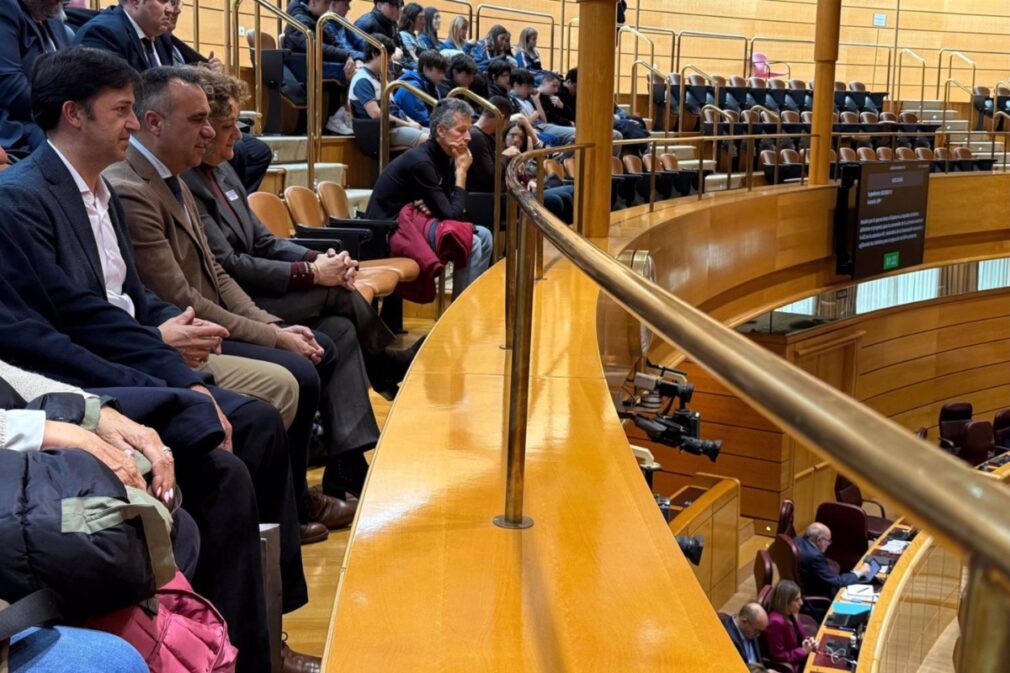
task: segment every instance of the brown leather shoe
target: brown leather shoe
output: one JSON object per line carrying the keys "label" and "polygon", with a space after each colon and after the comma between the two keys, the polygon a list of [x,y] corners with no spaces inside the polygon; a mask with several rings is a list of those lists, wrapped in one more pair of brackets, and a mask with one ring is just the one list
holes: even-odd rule
{"label": "brown leather shoe", "polygon": [[300,539],[300,544],[305,545],[321,542],[327,539],[329,531],[325,525],[311,520],[310,523],[299,525]]}
{"label": "brown leather shoe", "polygon": [[282,664],[281,669],[282,673],[320,673],[321,669],[321,658],[295,652],[283,642],[281,652],[281,658]]}
{"label": "brown leather shoe", "polygon": [[334,530],[349,526],[353,519],[358,501],[351,502],[338,498],[326,495],[317,489],[310,489],[308,499],[308,516],[311,521],[321,523],[329,529]]}

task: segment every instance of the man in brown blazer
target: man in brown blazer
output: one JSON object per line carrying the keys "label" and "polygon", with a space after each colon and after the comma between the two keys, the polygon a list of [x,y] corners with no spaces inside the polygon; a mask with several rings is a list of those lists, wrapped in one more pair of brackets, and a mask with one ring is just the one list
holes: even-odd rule
{"label": "man in brown blazer", "polygon": [[[143,282],[160,297],[179,306],[193,306],[199,316],[226,327],[231,337],[222,344],[223,353],[266,360],[287,368],[299,382],[299,407],[289,433],[296,490],[299,494],[302,522],[334,512],[353,511],[355,501],[344,501],[345,494],[359,495],[368,469],[362,453],[375,446],[379,431],[368,398],[368,381],[353,325],[344,318],[345,330],[329,330],[334,340],[301,326],[284,326],[279,318],[259,308],[217,262],[208,243],[194,199],[178,174],[200,164],[208,140],[215,134],[208,121],[209,107],[197,74],[187,67],[162,67],[143,73],[144,92],[136,104],[141,129],[134,134],[125,160],[109,168],[105,174],[121,198],[132,239],[137,267]],[[309,492],[305,476],[306,453],[312,422],[317,409],[321,412],[331,455],[323,481],[325,495]]]}

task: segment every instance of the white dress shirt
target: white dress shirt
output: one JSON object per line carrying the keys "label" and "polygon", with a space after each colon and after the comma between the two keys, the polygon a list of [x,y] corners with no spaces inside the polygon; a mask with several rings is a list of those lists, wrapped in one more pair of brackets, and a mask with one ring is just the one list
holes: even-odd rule
{"label": "white dress shirt", "polygon": [[126,277],[127,268],[120,251],[116,234],[109,212],[109,205],[111,194],[104,180],[100,176],[97,182],[97,193],[93,193],[75,168],[57,148],[50,141],[50,145],[70,172],[81,194],[87,213],[99,256],[108,301],[134,317],[135,307],[131,297],[123,292],[123,287]]}
{"label": "white dress shirt", "polygon": [[[138,37],[141,41],[147,39],[154,45],[154,38],[149,38],[143,31],[129,13],[124,11],[124,13],[135,30]],[[153,52],[155,60],[158,66],[164,65],[161,61],[157,48],[153,46]]]}

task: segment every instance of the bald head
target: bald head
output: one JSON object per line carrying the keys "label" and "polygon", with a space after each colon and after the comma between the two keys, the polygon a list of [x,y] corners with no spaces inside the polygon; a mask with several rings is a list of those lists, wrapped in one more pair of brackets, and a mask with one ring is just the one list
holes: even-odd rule
{"label": "bald head", "polygon": [[831,530],[825,525],[818,522],[814,522],[808,526],[805,532],[805,537],[823,552],[830,546],[832,539]]}
{"label": "bald head", "polygon": [[737,616],[737,624],[741,632],[747,640],[755,638],[763,632],[768,627],[768,617],[766,611],[759,603],[752,602],[744,605],[740,610]]}

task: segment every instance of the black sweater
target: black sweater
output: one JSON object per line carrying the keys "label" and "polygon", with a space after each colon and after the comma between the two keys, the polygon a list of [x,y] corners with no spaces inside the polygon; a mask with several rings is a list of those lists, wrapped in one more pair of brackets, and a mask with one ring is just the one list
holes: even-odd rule
{"label": "black sweater", "polygon": [[408,151],[390,163],[379,177],[373,189],[366,215],[366,219],[395,220],[403,206],[422,199],[435,218],[442,220],[464,220],[467,191],[455,186],[455,172],[453,159],[444,152],[434,139],[430,139],[422,145]]}

